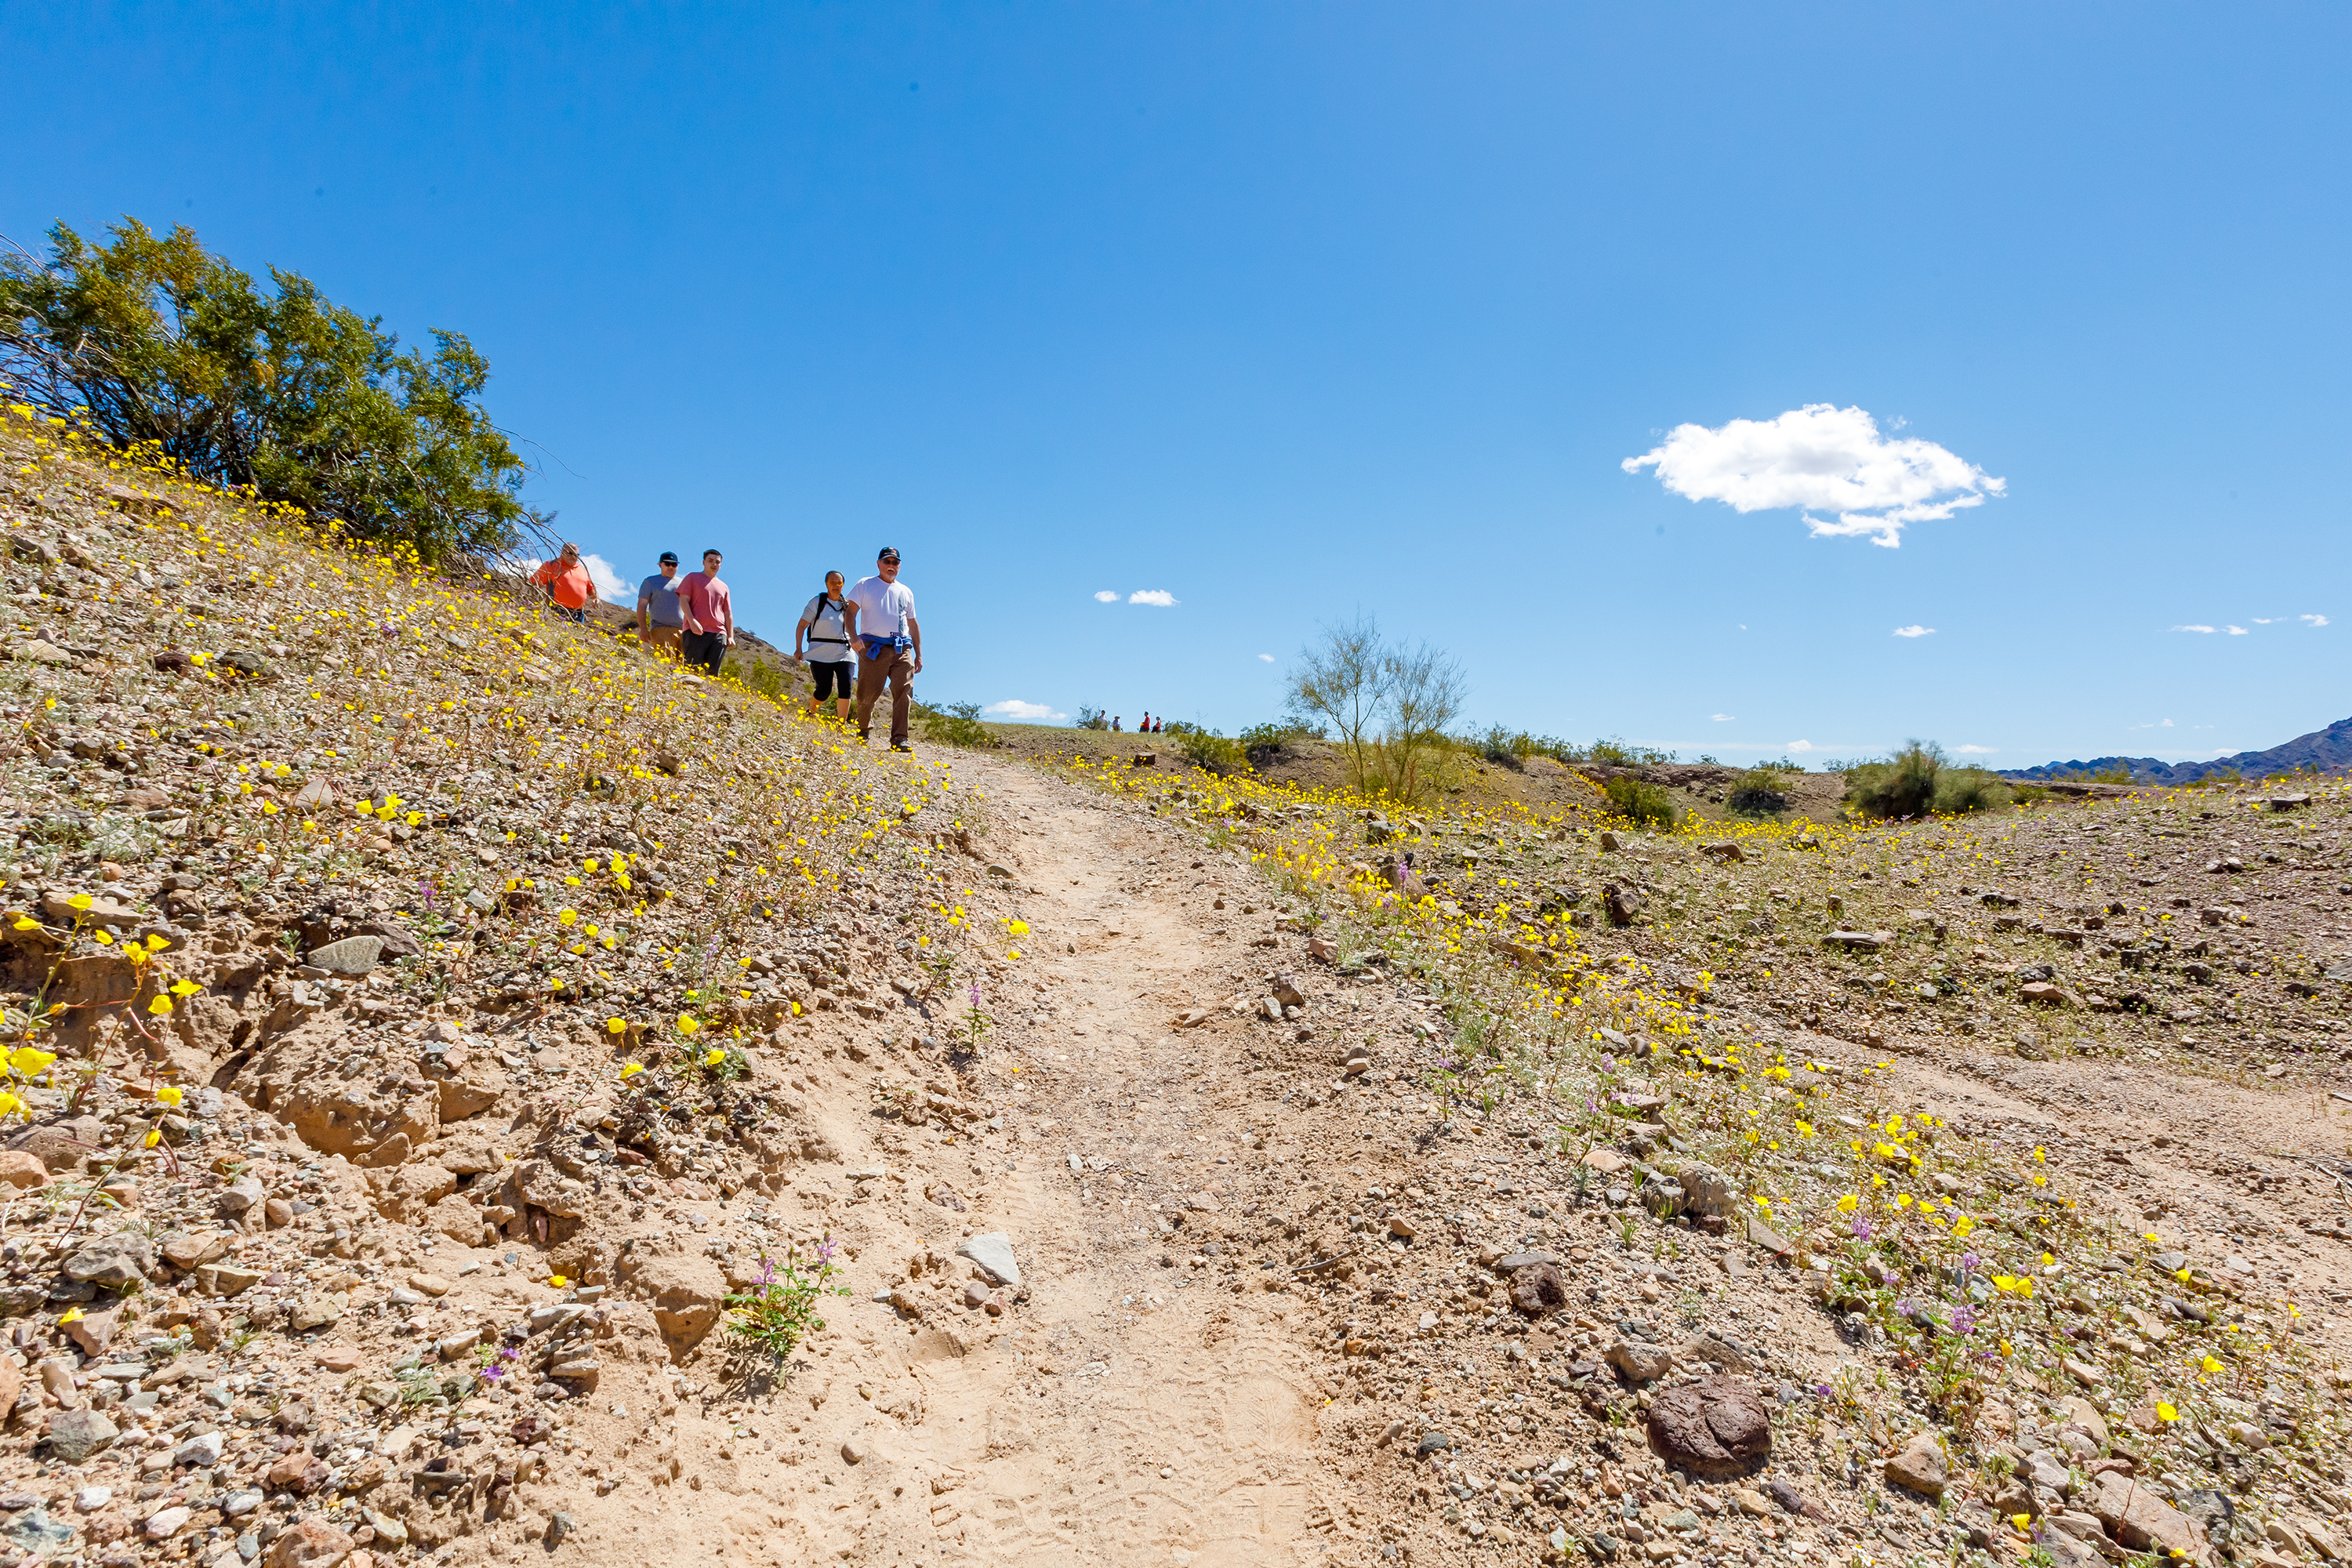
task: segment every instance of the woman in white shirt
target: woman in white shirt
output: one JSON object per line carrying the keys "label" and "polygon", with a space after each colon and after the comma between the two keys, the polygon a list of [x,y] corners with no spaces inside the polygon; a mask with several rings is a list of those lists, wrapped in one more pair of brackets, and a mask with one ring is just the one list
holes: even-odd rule
{"label": "woman in white shirt", "polygon": [[851,615],[843,597],[844,574],[835,570],[826,574],[824,591],[807,604],[796,627],[794,658],[809,667],[814,682],[810,705],[811,715],[820,714],[830,690],[835,692],[836,717],[845,723],[851,716],[856,678],[851,641]]}

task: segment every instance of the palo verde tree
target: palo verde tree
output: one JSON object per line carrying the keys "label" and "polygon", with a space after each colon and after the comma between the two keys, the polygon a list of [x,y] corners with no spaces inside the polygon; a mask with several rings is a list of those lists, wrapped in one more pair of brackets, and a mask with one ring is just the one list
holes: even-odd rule
{"label": "palo verde tree", "polygon": [[1351,785],[1360,793],[1385,795],[1408,805],[1424,799],[1439,784],[1443,762],[1454,750],[1445,731],[1460,714],[1466,691],[1466,677],[1455,658],[1424,643],[1410,647],[1385,640],[1372,616],[1367,615],[1323,629],[1319,641],[1304,649],[1289,673],[1286,707],[1298,720],[1332,731],[1349,765]]}
{"label": "palo verde tree", "polygon": [[60,224],[46,260],[21,250],[0,256],[0,371],[19,396],[86,426],[121,448],[146,447],[207,482],[251,489],[339,524],[350,535],[411,544],[428,562],[455,552],[502,552],[549,521],[518,499],[527,466],[478,405],[489,364],[460,333],[434,331],[432,352],[404,351],[380,321],[333,304],[307,278],[271,268],[268,288],[207,250],[185,226],[161,236],[129,217],[100,246]]}

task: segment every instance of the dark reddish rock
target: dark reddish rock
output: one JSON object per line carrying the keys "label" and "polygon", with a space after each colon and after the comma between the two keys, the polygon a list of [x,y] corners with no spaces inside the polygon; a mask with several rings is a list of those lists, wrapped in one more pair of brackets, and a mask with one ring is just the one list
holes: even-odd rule
{"label": "dark reddish rock", "polygon": [[1657,1397],[1649,1414],[1649,1435],[1654,1448],[1671,1464],[1706,1477],[1725,1477],[1744,1471],[1770,1453],[1770,1420],[1756,1386],[1743,1378],[1716,1374],[1673,1389]]}

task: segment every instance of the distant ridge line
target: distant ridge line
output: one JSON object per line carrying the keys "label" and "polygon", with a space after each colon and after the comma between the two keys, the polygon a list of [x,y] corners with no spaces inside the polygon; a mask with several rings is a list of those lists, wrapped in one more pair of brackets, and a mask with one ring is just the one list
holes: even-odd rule
{"label": "distant ridge line", "polygon": [[2135,784],[2190,784],[2218,772],[2231,771],[2252,777],[2308,770],[2329,774],[2352,770],[2352,718],[2347,718],[2270,749],[2199,762],[2167,763],[2152,757],[2107,756],[2084,761],[2057,762],[2032,768],[2000,771],[2000,776],[2022,782],[2037,782],[2121,768],[2126,770]]}

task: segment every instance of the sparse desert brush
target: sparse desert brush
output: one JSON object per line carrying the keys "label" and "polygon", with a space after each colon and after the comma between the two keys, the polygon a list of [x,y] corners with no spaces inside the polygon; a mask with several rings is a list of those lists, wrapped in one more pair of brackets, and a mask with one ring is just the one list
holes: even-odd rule
{"label": "sparse desert brush", "polygon": [[1888,760],[1852,764],[1846,771],[1845,803],[1864,815],[1884,817],[1924,816],[1932,808],[1946,755],[1938,744],[1913,740]]}
{"label": "sparse desert brush", "polygon": [[1852,764],[1846,768],[1845,804],[1864,815],[1887,818],[1925,816],[1932,813],[1969,813],[1998,809],[2011,805],[2014,795],[2006,783],[1986,769],[1952,766],[1940,745],[1914,739],[1890,759]]}
{"label": "sparse desert brush", "polygon": [[1260,723],[1245,729],[1235,738],[1253,767],[1261,768],[1299,742],[1324,739],[1324,732],[1319,727],[1293,719]]}
{"label": "sparse desert brush", "polygon": [[979,704],[968,701],[944,704],[926,710],[921,720],[925,738],[931,742],[970,749],[984,748],[993,744],[993,739],[981,720]]}
{"label": "sparse desert brush", "polygon": [[1733,814],[1755,816],[1775,816],[1790,808],[1789,779],[1780,769],[1771,764],[1760,764],[1739,774],[1727,798],[1727,806]]}
{"label": "sparse desert brush", "polygon": [[1670,793],[1663,786],[1648,784],[1630,774],[1619,773],[1603,780],[1599,786],[1617,814],[1632,822],[1671,827],[1680,815]]}
{"label": "sparse desert brush", "polygon": [[1251,764],[1245,750],[1239,741],[1225,738],[1213,730],[1181,721],[1165,721],[1162,732],[1174,738],[1177,752],[1190,763],[1220,777],[1249,770]]}
{"label": "sparse desert brush", "polygon": [[1945,768],[1939,777],[1932,808],[1941,814],[1983,812],[2011,805],[2014,795],[2005,782],[1986,769],[1972,768]]}

